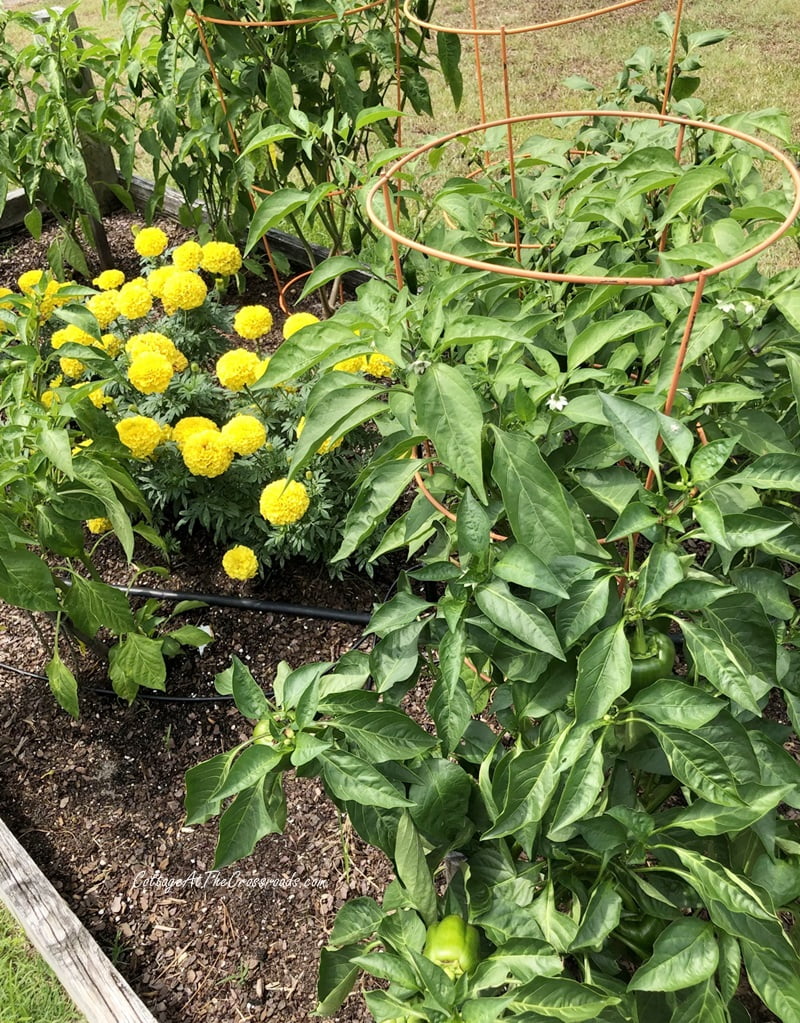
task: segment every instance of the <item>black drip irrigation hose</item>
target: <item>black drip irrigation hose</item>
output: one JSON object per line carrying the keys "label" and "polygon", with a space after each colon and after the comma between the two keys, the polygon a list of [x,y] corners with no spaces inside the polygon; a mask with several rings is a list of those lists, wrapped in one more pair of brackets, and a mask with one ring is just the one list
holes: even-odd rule
{"label": "black drip irrigation hose", "polygon": [[143,587],[110,584],[116,589],[130,596],[137,596],[162,600],[174,603],[185,601],[200,601],[210,606],[233,607],[245,610],[279,614],[292,617],[304,617],[323,620],[336,621],[357,625],[365,625],[369,623],[371,615],[365,612],[300,605],[281,602],[274,602],[252,598],[223,595],[161,590]]}

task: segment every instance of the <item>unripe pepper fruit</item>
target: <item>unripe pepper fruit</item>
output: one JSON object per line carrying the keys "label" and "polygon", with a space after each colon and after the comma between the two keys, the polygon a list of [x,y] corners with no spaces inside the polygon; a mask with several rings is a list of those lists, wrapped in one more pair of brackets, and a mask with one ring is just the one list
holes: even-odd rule
{"label": "unripe pepper fruit", "polygon": [[451,979],[455,980],[465,973],[470,973],[477,965],[480,960],[480,937],[477,928],[469,924],[462,918],[456,915],[449,915],[428,928],[423,952],[424,956],[443,969]]}

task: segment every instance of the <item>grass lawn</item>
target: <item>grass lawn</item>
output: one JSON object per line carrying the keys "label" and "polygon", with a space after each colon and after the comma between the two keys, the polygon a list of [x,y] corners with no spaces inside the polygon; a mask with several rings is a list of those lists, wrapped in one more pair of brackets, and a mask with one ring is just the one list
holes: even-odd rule
{"label": "grass lawn", "polygon": [[84,1019],[66,995],[49,968],[28,943],[23,932],[5,908],[0,903],[0,1020],[4,1023],[81,1023]]}

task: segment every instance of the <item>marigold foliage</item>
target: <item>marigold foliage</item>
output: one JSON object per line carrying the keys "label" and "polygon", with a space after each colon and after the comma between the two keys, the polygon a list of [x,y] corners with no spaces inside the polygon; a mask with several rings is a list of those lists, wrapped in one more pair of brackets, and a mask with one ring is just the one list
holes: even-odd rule
{"label": "marigold foliage", "polygon": [[159,352],[149,351],[144,351],[134,357],[128,370],[128,378],[131,384],[143,394],[163,393],[171,382],[174,372],[171,362]]}
{"label": "marigold foliage", "polygon": [[136,235],[134,239],[134,248],[139,255],[146,258],[151,258],[156,257],[162,254],[166,248],[168,243],[168,237],[164,231],[156,227],[142,228]]}
{"label": "marigold foliage", "polygon": [[234,318],[234,330],[240,336],[249,340],[255,340],[266,334],[273,328],[273,315],[266,306],[256,304],[240,307]]}
{"label": "marigold foliage", "polygon": [[230,390],[237,391],[253,384],[262,374],[266,368],[266,361],[262,361],[256,353],[239,348],[227,352],[218,359],[216,365],[216,374],[222,386]]}
{"label": "marigold foliage", "polygon": [[130,450],[134,457],[145,458],[152,454],[155,450],[164,440],[164,429],[157,421],[149,417],[138,415],[125,418],[116,424],[117,433],[122,444]]}
{"label": "marigold foliage", "polygon": [[286,478],[282,478],[267,485],[262,492],[259,504],[259,509],[262,517],[275,526],[285,526],[299,521],[307,511],[310,503],[309,495],[304,485],[297,481],[287,482]]}
{"label": "marigold foliage", "polygon": [[249,547],[242,545],[236,545],[225,553],[222,560],[222,567],[229,578],[237,580],[251,580],[258,572],[258,562],[254,551]]}
{"label": "marigold foliage", "polygon": [[233,459],[233,452],[221,435],[220,431],[207,429],[192,434],[184,441],[181,452],[185,464],[190,473],[196,476],[212,478],[222,475],[229,467]]}

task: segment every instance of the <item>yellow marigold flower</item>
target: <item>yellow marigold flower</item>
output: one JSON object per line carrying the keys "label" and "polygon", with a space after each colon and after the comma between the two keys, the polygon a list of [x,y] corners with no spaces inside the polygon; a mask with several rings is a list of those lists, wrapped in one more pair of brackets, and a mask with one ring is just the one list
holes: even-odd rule
{"label": "yellow marigold flower", "polygon": [[242,257],[238,248],[231,243],[211,241],[205,244],[202,248],[201,268],[211,274],[222,276],[228,276],[235,273],[242,267]]}
{"label": "yellow marigold flower", "polygon": [[223,474],[229,467],[233,458],[233,452],[221,435],[220,431],[208,429],[191,434],[185,441],[181,449],[181,453],[185,464],[191,474],[204,477],[213,478]]}
{"label": "yellow marigold flower", "polygon": [[134,248],[139,255],[146,258],[156,257],[162,254],[168,243],[168,237],[164,231],[156,227],[142,228],[135,236],[134,241]]}
{"label": "yellow marigold flower", "polygon": [[273,328],[273,316],[269,309],[262,305],[248,305],[239,309],[234,318],[234,331],[245,339],[254,340],[266,334]]}
{"label": "yellow marigold flower", "polygon": [[134,357],[128,370],[128,379],[135,388],[144,394],[163,393],[169,385],[174,373],[173,366],[167,358],[158,352],[150,352],[146,351]]}
{"label": "yellow marigold flower", "polygon": [[132,281],[123,285],[119,292],[118,302],[120,314],[131,320],[142,318],[148,314],[152,307],[152,296],[146,285],[137,281]]}
{"label": "yellow marigold flower", "polygon": [[259,507],[262,517],[275,526],[282,526],[294,523],[301,519],[309,507],[310,499],[305,486],[297,481],[293,481],[287,484],[286,478],[282,478],[267,485],[262,492],[260,499]]}
{"label": "yellow marigold flower", "polygon": [[[325,454],[339,447],[343,441],[342,436],[337,439],[328,436],[323,442],[317,450],[317,454]],[[298,422],[295,431],[298,438],[301,436],[305,426],[306,417],[302,416]]]}
{"label": "yellow marigold flower", "polygon": [[163,428],[158,422],[149,417],[137,415],[125,418],[115,425],[121,443],[130,450],[134,457],[145,458],[152,454],[163,440]]}
{"label": "yellow marigold flower", "polygon": [[[10,295],[14,294],[13,290],[5,287],[0,287],[0,300]],[[0,301],[0,308],[9,309],[13,307],[12,303],[4,302]]]}
{"label": "yellow marigold flower", "polygon": [[25,272],[21,274],[17,281],[18,286],[23,294],[27,295],[31,295],[36,287],[39,283],[44,275],[44,271],[40,269],[36,269]]}
{"label": "yellow marigold flower", "polygon": [[189,310],[202,306],[207,294],[207,286],[200,276],[192,271],[174,270],[172,274],[164,281],[162,292],[162,301],[167,315],[173,315],[178,309]]}
{"label": "yellow marigold flower", "polygon": [[237,580],[251,580],[258,572],[258,561],[252,549],[242,545],[236,545],[225,553],[222,560],[222,567],[229,578]]}
{"label": "yellow marigold flower", "polygon": [[266,441],[266,430],[263,424],[255,416],[240,414],[235,416],[221,428],[221,436],[235,454],[246,456],[252,454],[263,446]]}
{"label": "yellow marigold flower", "polygon": [[41,299],[39,314],[39,318],[40,322],[45,322],[57,306],[62,306],[70,301],[69,297],[59,297],[60,289],[65,285],[55,280],[49,280],[46,286],[44,295]]}
{"label": "yellow marigold flower", "polygon": [[86,365],[77,359],[66,357],[59,358],[59,365],[64,376],[73,379],[78,379],[83,376],[86,369]]}
{"label": "yellow marigold flower", "polygon": [[106,333],[101,336],[101,342],[100,346],[105,353],[109,355],[109,357],[114,358],[119,354],[122,349],[123,343],[121,339],[115,335],[110,333]]}
{"label": "yellow marigold flower", "polygon": [[168,265],[152,270],[146,279],[146,285],[151,294],[156,298],[163,299],[163,289],[166,282],[176,271],[176,267],[172,265]]}
{"label": "yellow marigold flower", "polygon": [[263,363],[256,353],[239,348],[227,352],[220,357],[216,364],[216,374],[222,386],[233,391],[238,391],[253,384],[263,373],[266,368],[266,359]]}
{"label": "yellow marigold flower", "polygon": [[103,291],[118,289],[125,281],[125,276],[123,271],[116,269],[109,269],[101,272],[92,282],[94,286]]}
{"label": "yellow marigold flower", "polygon": [[91,335],[81,329],[74,324],[68,324],[64,327],[54,332],[51,337],[51,345],[55,351],[67,343],[74,343],[92,347],[97,344],[96,339]]}
{"label": "yellow marigold flower", "polygon": [[82,450],[87,448],[92,445],[93,441],[91,438],[84,440],[80,442],[72,448],[71,453],[74,457],[81,453]]}
{"label": "yellow marigold flower", "polygon": [[367,358],[363,355],[349,358],[339,362],[334,365],[333,369],[341,372],[352,373],[366,372],[367,362]]}
{"label": "yellow marigold flower", "polygon": [[87,520],[86,523],[89,532],[95,535],[100,535],[110,531],[113,527],[111,522],[108,518],[102,517],[98,517]]}
{"label": "yellow marigold flower", "polygon": [[301,312],[290,315],[284,323],[282,331],[284,339],[288,339],[298,331],[307,326],[319,322],[319,318],[307,312]]}
{"label": "yellow marigold flower", "polygon": [[132,336],[127,342],[125,346],[127,352],[133,359],[144,352],[157,352],[165,357],[170,363],[175,371],[181,371],[187,368],[188,362],[185,356],[180,352],[171,339],[158,332],[144,332]]}
{"label": "yellow marigold flower", "polygon": [[41,394],[41,403],[48,411],[52,406],[53,402],[58,400],[58,396],[55,391],[48,389]]}
{"label": "yellow marigold flower", "polygon": [[370,356],[366,361],[365,371],[372,376],[386,378],[391,378],[396,365],[393,360],[387,356],[380,354],[375,354]]}
{"label": "yellow marigold flower", "polygon": [[86,306],[95,317],[101,329],[105,330],[119,315],[119,292],[112,290],[106,290],[90,297],[86,302]]}
{"label": "yellow marigold flower", "polygon": [[88,398],[96,408],[100,409],[112,403],[113,400],[110,396],[106,395],[102,387],[89,392]]}
{"label": "yellow marigold flower", "polygon": [[181,270],[195,270],[200,266],[203,255],[203,248],[197,241],[190,240],[176,247],[172,253],[172,261],[175,267]]}
{"label": "yellow marigold flower", "polygon": [[172,428],[171,433],[171,438],[181,451],[188,438],[199,432],[207,430],[218,431],[217,425],[207,418],[199,416],[181,418]]}

